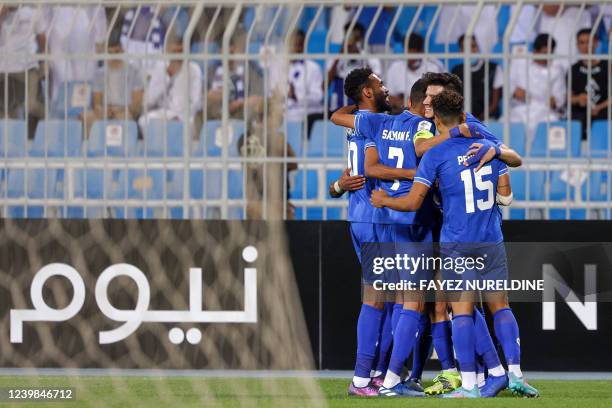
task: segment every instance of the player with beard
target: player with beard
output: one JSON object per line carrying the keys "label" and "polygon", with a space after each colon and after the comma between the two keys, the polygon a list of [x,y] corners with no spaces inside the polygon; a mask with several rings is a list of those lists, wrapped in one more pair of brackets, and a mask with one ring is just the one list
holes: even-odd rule
{"label": "player with beard", "polygon": [[[412,179],[403,180],[398,178],[391,180],[379,173],[379,165],[413,171],[418,164],[413,141],[421,135],[426,134],[430,137],[435,130],[432,122],[406,110],[399,115],[377,114],[350,114],[354,107],[345,107],[337,111],[331,118],[332,122],[350,128],[354,128],[357,133],[367,135],[370,139],[366,144],[365,172],[367,176],[377,178],[377,185],[393,196],[400,196],[406,194],[412,186]],[[389,364],[379,395],[389,397],[416,397],[425,396],[419,384],[402,383],[400,377],[403,365],[408,358],[428,321],[420,294],[413,292],[397,298],[394,313],[393,343]],[[412,252],[417,246],[419,253],[424,249],[425,245],[409,245],[415,243],[432,243],[433,201],[423,211],[406,214],[388,209],[378,209],[374,211],[373,219],[377,243],[386,243],[396,248],[396,243]],[[419,270],[408,276],[400,274],[402,281],[426,277],[429,271]],[[420,88],[416,84],[415,91]]]}
{"label": "player with beard", "polygon": [[[369,280],[363,279],[363,299],[357,326],[357,352],[354,376],[347,394],[366,397],[378,395],[379,383],[370,380],[373,369],[378,345],[379,354],[386,356],[391,343],[390,334],[382,336],[381,330],[390,331],[391,322],[390,307],[385,305],[374,290]],[[368,200],[376,180],[364,177],[365,150],[366,136],[354,129],[347,129],[348,155],[348,167],[342,177],[331,184],[329,189],[331,197],[340,197],[345,191],[349,191],[348,220],[355,251],[361,263],[363,244],[377,242],[372,220],[373,208]],[[344,88],[346,96],[357,102],[356,114],[366,118],[389,109],[388,92],[381,79],[368,68],[359,68],[350,72],[345,81]],[[414,177],[414,169],[391,168],[378,163],[375,167],[379,177],[389,179],[407,179]]]}

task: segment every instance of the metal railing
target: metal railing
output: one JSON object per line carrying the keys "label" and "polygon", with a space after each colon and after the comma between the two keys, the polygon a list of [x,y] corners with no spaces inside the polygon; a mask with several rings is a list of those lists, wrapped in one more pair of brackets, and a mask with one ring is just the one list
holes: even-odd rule
{"label": "metal railing", "polygon": [[[497,136],[524,156],[523,168],[511,172],[516,200],[506,217],[534,218],[610,218],[612,107],[586,103],[582,121],[576,121],[571,66],[584,59],[587,101],[602,101],[612,96],[611,49],[612,2],[579,2],[559,7],[552,1],[398,1],[393,6],[369,1],[336,2],[330,1],[111,1],[50,1],[43,2],[5,1],[0,12],[0,103],[2,171],[0,185],[3,216],[79,217],[292,218],[292,205],[297,209],[297,218],[344,218],[347,201],[331,199],[326,192],[330,181],[344,169],[346,152],[342,131],[329,123],[329,115],[339,97],[344,72],[327,75],[335,60],[342,66],[377,65],[387,83],[389,66],[396,61],[427,60],[463,76],[466,112],[480,106],[478,115],[495,129]],[[562,83],[566,90],[545,117],[532,117],[539,89],[547,89]],[[554,38],[571,43],[558,43],[555,54],[535,54],[530,48],[536,33],[551,32],[547,45],[550,49]],[[576,32],[588,27],[588,53],[578,53],[575,44]],[[415,34],[421,36],[424,49],[407,51]],[[518,83],[525,84],[525,103],[513,96]],[[402,89],[391,90],[407,98],[411,83],[404,79]],[[470,39],[473,34],[482,48],[473,52]],[[607,62],[607,73],[595,72],[601,61]],[[299,31],[304,49],[295,40]],[[464,34],[463,44],[458,43],[458,34]],[[606,82],[607,89],[596,88]]]}

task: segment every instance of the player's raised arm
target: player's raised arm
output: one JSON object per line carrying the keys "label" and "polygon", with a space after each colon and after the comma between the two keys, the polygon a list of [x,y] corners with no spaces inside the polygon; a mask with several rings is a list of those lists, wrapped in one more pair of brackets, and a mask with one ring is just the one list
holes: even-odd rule
{"label": "player's raised arm", "polygon": [[364,164],[366,177],[368,177],[385,180],[412,180],[416,172],[416,169],[408,169],[388,167],[380,163],[378,151],[375,146],[367,146],[365,153],[365,160]]}
{"label": "player's raised arm", "polygon": [[522,165],[522,157],[515,151],[509,147],[504,144],[500,145],[500,154],[498,158],[509,166],[514,168]]}
{"label": "player's raised arm", "polygon": [[428,192],[430,187],[422,183],[414,183],[409,193],[401,197],[389,197],[384,190],[376,190],[372,192],[371,201],[372,205],[378,208],[387,207],[399,211],[410,212],[418,210],[421,206]]}
{"label": "player's raised arm", "polygon": [[356,115],[352,113],[357,110],[357,105],[350,105],[339,108],[331,115],[330,119],[334,124],[348,128],[355,129],[355,119]]}
{"label": "player's raised arm", "polygon": [[[510,167],[518,167],[522,165],[522,157],[515,151],[506,145],[499,142],[497,138],[486,129],[482,124],[478,125],[471,122],[469,125],[463,124],[458,127],[458,131],[465,137],[471,137],[477,139],[485,139],[496,145],[498,149],[493,149],[489,146],[488,150],[479,151],[483,147],[481,143],[475,143],[476,150],[471,147],[469,154],[479,155],[481,163],[477,170],[483,165],[496,157]],[[454,128],[451,132],[455,130]]]}

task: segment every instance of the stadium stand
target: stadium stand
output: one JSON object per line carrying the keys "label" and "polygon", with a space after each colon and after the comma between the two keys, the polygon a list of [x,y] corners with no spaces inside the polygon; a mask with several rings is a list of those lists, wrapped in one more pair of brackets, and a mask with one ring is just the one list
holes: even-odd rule
{"label": "stadium stand", "polygon": [[[269,56],[284,55],[293,31],[300,29],[305,35],[306,53],[285,59],[289,62],[316,59],[326,75],[330,60],[351,58],[343,52],[345,35],[350,35],[351,27],[360,24],[366,31],[361,57],[374,56],[383,62],[383,78],[391,62],[411,58],[405,52],[409,33],[421,34],[425,41],[424,57],[438,59],[447,71],[468,58],[460,52],[454,34],[465,34],[467,27],[457,25],[463,15],[474,16],[472,6],[403,5],[390,7],[374,6],[341,9],[335,6],[308,4],[297,12],[285,6],[267,6],[258,11],[254,6],[245,6],[232,29],[236,39],[222,36],[233,10],[222,6],[205,8],[206,23],[194,24],[196,30],[188,33],[189,20],[202,18],[191,5],[181,8],[181,27],[155,40],[155,57],[132,52],[112,57],[147,68],[166,60],[172,97],[186,95],[191,87],[178,62],[182,58],[196,62],[202,74],[202,106],[195,119],[188,114],[168,111],[168,118],[148,121],[144,140],[135,120],[99,120],[91,125],[82,123],[84,109],[113,109],[90,95],[93,77],[67,78],[56,84],[41,81],[46,113],[33,130],[33,140],[28,139],[28,108],[0,114],[0,153],[6,163],[1,173],[4,216],[46,215],[45,206],[61,208],[61,217],[147,217],[161,215],[173,217],[246,217],[247,168],[270,161],[268,131],[250,147],[248,155],[241,155],[237,140],[258,126],[270,129],[270,121],[283,132],[296,157],[280,158],[287,176],[287,163],[297,163],[299,170],[289,177],[288,198],[295,206],[297,219],[342,219],[346,214],[346,201],[329,198],[326,187],[345,168],[345,131],[328,121],[331,93],[329,80],[325,78],[323,100],[298,103],[322,103],[325,113],[305,116],[303,122],[273,119],[272,95],[283,94],[282,111],[290,98],[298,98],[300,83],[294,81]],[[525,158],[523,168],[511,171],[516,203],[513,208],[505,211],[506,218],[578,219],[607,217],[610,212],[610,145],[612,109],[607,107],[608,119],[593,119],[585,127],[561,106],[556,111],[559,120],[538,122],[533,135],[528,134],[533,123],[522,123],[507,115],[514,100],[511,75],[503,75],[501,117],[482,117],[492,132]],[[494,61],[505,71],[511,71],[514,63],[530,53],[529,41],[535,36],[537,24],[528,33],[509,32],[514,7],[486,2],[480,17],[493,16],[491,37],[485,41],[478,23],[474,33],[481,50],[470,57],[477,61]],[[592,32],[598,58],[609,61],[608,17],[604,8],[587,2],[580,19],[603,24]],[[207,95],[217,68],[225,64],[232,69],[223,73],[222,98],[218,101],[220,117],[207,117]],[[190,46],[183,57],[164,52],[164,45],[176,40],[167,36],[178,30],[182,41]],[[176,106],[170,95],[152,95],[146,90],[143,105]],[[104,8],[109,34],[113,21],[121,21],[127,7]],[[55,51],[55,58],[99,60],[111,59],[105,52],[81,57]],[[263,77],[262,95],[249,95],[252,72]],[[578,58],[557,53],[550,56],[552,62],[568,66]],[[248,53],[226,58],[241,41]],[[244,58],[260,60],[244,69]],[[125,199],[129,201],[120,212],[116,201]],[[468,105],[472,90],[467,87],[464,91]],[[522,54],[512,47],[523,46]],[[58,93],[51,99],[49,89]]]}

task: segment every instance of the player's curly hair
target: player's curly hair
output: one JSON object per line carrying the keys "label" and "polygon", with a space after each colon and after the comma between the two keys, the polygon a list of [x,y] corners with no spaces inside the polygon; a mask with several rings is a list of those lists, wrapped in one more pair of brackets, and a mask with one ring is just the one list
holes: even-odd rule
{"label": "player's curly hair", "polygon": [[463,105],[464,99],[462,95],[456,92],[449,90],[444,90],[444,91],[432,97],[432,105],[435,115],[440,121],[446,125],[456,123],[461,121],[463,113]]}
{"label": "player's curly hair", "polygon": [[344,91],[345,95],[357,103],[361,102],[362,96],[362,92],[363,88],[367,85],[370,75],[374,72],[369,68],[358,68],[351,71],[347,76],[345,80],[344,87]]}
{"label": "player's curly hair", "polygon": [[428,86],[431,85],[436,85],[444,87],[445,90],[449,90],[461,94],[463,93],[463,84],[461,79],[456,75],[448,72],[440,73],[428,72],[423,74],[422,78]]}

